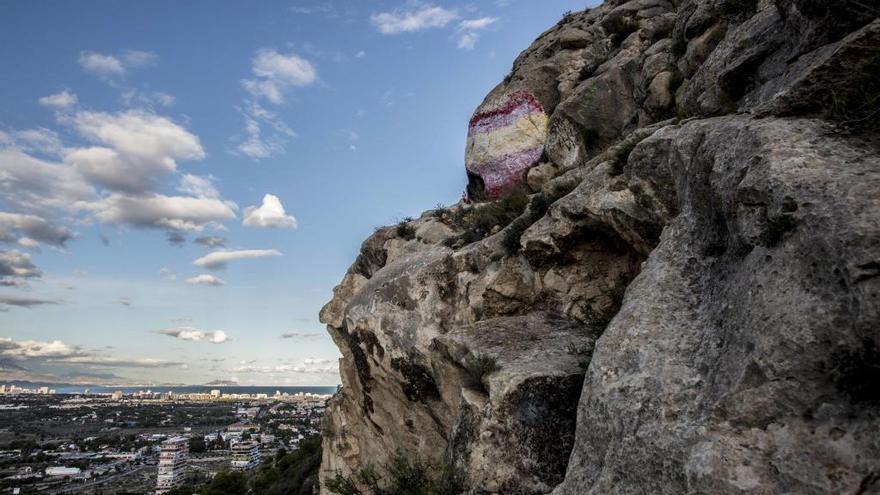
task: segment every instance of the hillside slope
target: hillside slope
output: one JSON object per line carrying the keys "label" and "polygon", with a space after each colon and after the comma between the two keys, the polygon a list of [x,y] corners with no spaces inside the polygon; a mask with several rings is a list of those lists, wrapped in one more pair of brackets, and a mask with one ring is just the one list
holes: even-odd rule
{"label": "hillside slope", "polygon": [[860,0],[636,0],[610,1],[593,10],[568,15],[516,59],[511,74],[488,95],[471,120],[465,160],[471,201],[424,213],[419,219],[376,230],[320,315],[344,356],[341,362],[343,389],[332,399],[324,430],[322,478],[354,476],[366,466],[380,467],[396,454],[461,470],[468,493],[877,493],[880,487],[880,165],[877,126],[880,85],[880,6]]}

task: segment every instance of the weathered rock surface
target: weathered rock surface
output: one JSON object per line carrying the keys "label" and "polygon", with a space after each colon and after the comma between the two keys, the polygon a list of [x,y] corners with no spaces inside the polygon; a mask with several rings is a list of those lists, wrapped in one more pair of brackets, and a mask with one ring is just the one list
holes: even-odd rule
{"label": "weathered rock surface", "polygon": [[489,94],[471,122],[466,160],[472,197],[498,198],[525,184],[533,193],[527,202],[465,203],[427,212],[404,228],[387,227],[370,237],[321,317],[342,352],[343,389],[333,400],[326,420],[322,478],[380,465],[397,451],[436,465],[453,464],[463,470],[468,493],[880,493],[880,146],[876,130],[880,89],[880,10],[875,2],[802,0],[634,0],[608,2],[593,10],[567,16],[518,57],[510,76]]}

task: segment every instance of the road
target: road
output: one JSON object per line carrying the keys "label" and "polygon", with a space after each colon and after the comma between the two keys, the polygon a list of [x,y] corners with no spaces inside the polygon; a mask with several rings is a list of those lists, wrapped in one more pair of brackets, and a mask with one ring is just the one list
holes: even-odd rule
{"label": "road", "polygon": [[69,493],[76,493],[85,489],[107,483],[121,477],[134,474],[146,468],[153,466],[143,464],[137,466],[133,469],[115,474],[111,476],[106,477],[85,483],[80,484],[78,483],[69,485],[65,487],[48,492],[53,495]]}

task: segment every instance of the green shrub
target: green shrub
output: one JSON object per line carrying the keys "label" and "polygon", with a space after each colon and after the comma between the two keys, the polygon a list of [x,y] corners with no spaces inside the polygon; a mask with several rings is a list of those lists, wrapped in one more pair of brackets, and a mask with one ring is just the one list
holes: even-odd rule
{"label": "green shrub", "polygon": [[493,202],[474,205],[473,207],[456,211],[453,222],[464,231],[456,238],[449,239],[447,245],[466,245],[483,239],[490,235],[495,227],[504,228],[523,213],[529,202],[528,195],[524,188],[519,188]]}
{"label": "green shrub", "polygon": [[418,459],[411,460],[399,452],[382,467],[383,476],[372,466],[367,466],[351,476],[344,476],[337,474],[332,478],[325,480],[325,487],[331,492],[340,495],[452,495],[460,493],[463,488],[463,475],[460,470],[448,465],[438,468]]}
{"label": "green shrub", "polygon": [[469,357],[466,362],[466,367],[471,376],[478,381],[482,381],[485,376],[500,370],[501,368],[498,364],[496,358],[485,354],[478,354],[475,356]]}
{"label": "green shrub", "polygon": [[401,238],[407,240],[411,240],[415,238],[415,231],[414,227],[409,223],[415,220],[411,217],[406,217],[397,224],[396,229],[396,235]]}

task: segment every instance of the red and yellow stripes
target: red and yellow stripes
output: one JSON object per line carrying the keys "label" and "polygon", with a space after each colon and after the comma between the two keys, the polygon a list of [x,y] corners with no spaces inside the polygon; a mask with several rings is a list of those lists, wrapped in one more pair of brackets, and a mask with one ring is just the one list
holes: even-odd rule
{"label": "red and yellow stripes", "polygon": [[526,171],[538,162],[543,153],[548,120],[541,104],[532,94],[525,92],[516,92],[508,94],[494,105],[483,105],[480,111],[473,116],[470,122],[466,154],[466,167],[472,173],[477,175],[483,180],[486,192],[489,197],[497,197],[524,180]]}

